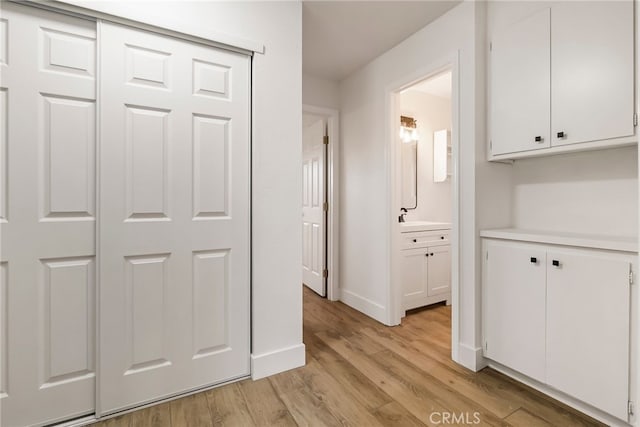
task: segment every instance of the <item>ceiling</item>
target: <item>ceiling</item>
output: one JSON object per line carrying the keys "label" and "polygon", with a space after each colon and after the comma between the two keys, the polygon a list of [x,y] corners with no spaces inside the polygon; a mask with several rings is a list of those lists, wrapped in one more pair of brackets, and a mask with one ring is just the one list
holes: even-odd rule
{"label": "ceiling", "polygon": [[340,81],[378,56],[383,53],[460,3],[459,0],[437,1],[433,0],[413,1],[311,1],[303,0],[303,72],[314,76],[336,81]]}
{"label": "ceiling", "polygon": [[407,90],[419,91],[425,93],[435,96],[445,98],[451,98],[452,84],[452,75],[451,71],[448,71],[418,83],[406,89]]}

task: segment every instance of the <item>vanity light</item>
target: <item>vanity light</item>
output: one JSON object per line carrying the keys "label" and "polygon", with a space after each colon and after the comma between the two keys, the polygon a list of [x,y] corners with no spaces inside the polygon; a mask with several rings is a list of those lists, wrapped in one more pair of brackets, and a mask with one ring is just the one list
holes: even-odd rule
{"label": "vanity light", "polygon": [[401,116],[400,135],[399,133],[400,138],[403,143],[408,143],[417,142],[419,138],[417,130],[417,122],[414,118],[405,116]]}

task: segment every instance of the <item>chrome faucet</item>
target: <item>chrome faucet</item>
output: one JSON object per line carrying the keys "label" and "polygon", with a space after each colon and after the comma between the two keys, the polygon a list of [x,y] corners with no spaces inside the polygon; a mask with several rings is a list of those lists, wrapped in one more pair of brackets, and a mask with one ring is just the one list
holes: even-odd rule
{"label": "chrome faucet", "polygon": [[408,212],[406,208],[401,208],[401,212],[404,212],[399,216],[398,220],[400,223],[404,223],[405,221],[405,214],[406,216]]}

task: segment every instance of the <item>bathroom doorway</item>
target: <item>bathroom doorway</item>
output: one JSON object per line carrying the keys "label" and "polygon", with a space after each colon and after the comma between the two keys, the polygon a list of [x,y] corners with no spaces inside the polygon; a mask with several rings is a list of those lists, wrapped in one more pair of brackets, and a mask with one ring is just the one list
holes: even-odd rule
{"label": "bathroom doorway", "polygon": [[[390,148],[392,208],[391,240],[392,292],[397,323],[410,323],[417,319],[421,322],[432,318],[433,324],[424,328],[426,335],[452,330],[446,341],[451,340],[452,353],[457,352],[457,307],[458,211],[457,170],[457,67],[455,61],[446,61],[442,65],[408,79],[390,91]],[[423,314],[412,318],[417,311]]]}

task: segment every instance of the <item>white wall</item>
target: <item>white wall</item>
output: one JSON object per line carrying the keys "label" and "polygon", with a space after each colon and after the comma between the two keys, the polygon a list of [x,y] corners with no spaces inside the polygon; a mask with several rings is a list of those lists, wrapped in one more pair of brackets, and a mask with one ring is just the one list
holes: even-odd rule
{"label": "white wall", "polygon": [[400,95],[400,107],[402,115],[413,117],[417,120],[417,127],[419,138],[417,145],[417,206],[415,210],[409,210],[405,220],[423,220],[441,222],[451,222],[452,216],[451,179],[437,183],[433,181],[433,137],[434,131],[445,129],[451,129],[451,99],[440,97],[414,90],[407,90]]}
{"label": "white wall", "polygon": [[480,251],[479,228],[486,225],[507,226],[510,219],[510,203],[508,190],[487,209],[476,212],[476,197],[485,196],[490,201],[494,198],[488,188],[499,190],[511,181],[509,166],[486,163],[484,57],[486,52],[484,2],[466,1],[341,82],[342,155],[341,178],[341,299],[384,323],[392,323],[391,260],[391,227],[397,220],[397,214],[390,211],[390,177],[388,172],[391,156],[386,124],[390,108],[386,99],[386,91],[420,70],[427,72],[429,67],[457,53],[459,58],[459,153],[460,217],[459,221],[460,263],[454,266],[459,272],[459,309],[453,313],[458,316],[460,353],[454,354],[455,360],[475,370],[481,361],[480,336]]}
{"label": "white wall", "polygon": [[516,161],[514,165],[513,210],[514,214],[513,225],[518,228],[582,233],[630,236],[636,236],[638,232],[638,158],[636,146],[618,149],[579,153],[557,156]]}
{"label": "white wall", "polygon": [[265,45],[264,53],[254,54],[252,69],[252,313],[252,357],[254,377],[259,377],[304,364],[304,347],[302,340],[301,236],[300,217],[301,195],[301,88],[302,84],[301,33],[301,4],[297,2],[218,2],[164,1],[151,3],[147,1],[99,1],[63,0],[67,3],[161,27],[206,38],[214,38],[219,34],[259,42]]}
{"label": "white wall", "polygon": [[302,79],[302,100],[303,104],[317,107],[321,107],[335,109],[339,109],[340,101],[338,83],[333,81],[313,76],[303,72]]}

